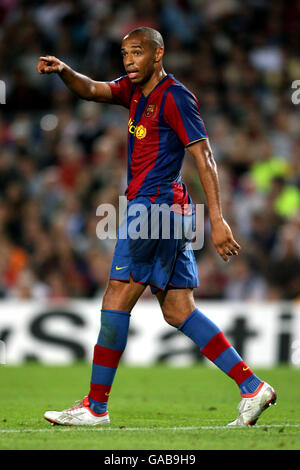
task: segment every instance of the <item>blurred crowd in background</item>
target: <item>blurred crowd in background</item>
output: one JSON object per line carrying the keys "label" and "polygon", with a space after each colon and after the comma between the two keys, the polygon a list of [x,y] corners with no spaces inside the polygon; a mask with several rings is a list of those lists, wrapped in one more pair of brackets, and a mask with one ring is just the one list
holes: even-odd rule
{"label": "blurred crowd in background", "polygon": [[[120,41],[127,32],[138,26],[149,26],[159,30],[164,37],[166,49],[164,62],[165,70],[184,83],[197,97],[218,167],[224,215],[242,249],[241,254],[226,264],[219,258],[211,242],[209,223],[206,219],[204,248],[196,253],[200,283],[194,294],[198,299],[253,300],[300,300],[300,106],[292,102],[292,82],[300,79],[300,1],[236,0],[147,0],[141,1],[103,0],[0,0],[0,79],[6,83],[6,104],[0,106],[0,298],[60,299],[65,298],[96,298],[106,288],[115,240],[100,240],[95,230],[99,221],[96,211],[101,202],[117,205],[126,188],[127,166],[126,148],[128,112],[120,107],[84,101],[73,95],[56,75],[38,75],[36,67],[40,55],[55,55],[76,70],[97,80],[110,81],[124,74],[120,51]],[[205,199],[192,157],[187,153],[182,173],[183,178],[195,203],[204,203]]]}

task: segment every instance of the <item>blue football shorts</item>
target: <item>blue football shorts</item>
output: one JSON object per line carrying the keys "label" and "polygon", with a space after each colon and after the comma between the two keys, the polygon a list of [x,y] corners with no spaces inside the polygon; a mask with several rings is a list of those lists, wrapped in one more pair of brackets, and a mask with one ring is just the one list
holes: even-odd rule
{"label": "blue football shorts", "polygon": [[110,276],[111,280],[129,281],[131,276],[135,282],[149,285],[153,294],[160,290],[165,290],[170,287],[179,288],[196,288],[199,284],[197,266],[193,250],[191,248],[191,232],[194,228],[194,208],[191,202],[191,215],[184,215],[171,209],[170,205],[163,203],[163,197],[153,203],[146,197],[140,196],[128,202],[124,217],[118,230],[118,235],[111,267]]}

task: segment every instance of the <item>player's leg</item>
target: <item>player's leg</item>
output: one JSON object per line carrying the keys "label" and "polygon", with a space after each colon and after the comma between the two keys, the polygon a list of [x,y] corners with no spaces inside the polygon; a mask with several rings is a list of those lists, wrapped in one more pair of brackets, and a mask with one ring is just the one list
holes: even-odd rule
{"label": "player's leg", "polygon": [[240,390],[242,398],[240,414],[237,420],[230,424],[239,425],[255,424],[258,417],[265,408],[270,404],[276,402],[276,395],[273,389],[257,377],[245,363],[237,352],[228,341],[220,329],[196,307],[194,300],[192,289],[169,289],[167,290],[158,292],[156,295],[158,299],[165,319],[169,324],[177,328],[196,343],[202,353],[225,373],[235,381]]}
{"label": "player's leg", "polygon": [[135,304],[147,286],[133,281],[131,278],[129,282],[110,280],[103,298],[101,314],[101,323],[99,335],[94,350],[90,388],[88,397],[85,397],[82,402],[75,406],[60,412],[54,411],[49,411],[45,413],[44,417],[49,421],[55,424],[70,425],[96,425],[109,424],[109,418],[107,410],[107,404],[110,392],[120,359],[126,345],[128,333],[130,313]]}
{"label": "player's leg", "polygon": [[194,300],[192,289],[168,289],[167,291],[157,294],[165,320],[170,324],[178,329],[193,340],[199,347],[202,353],[228,375],[235,380],[240,389],[242,394],[247,394],[255,392],[261,383],[261,381],[242,360],[234,348],[232,347],[219,328],[196,307]]}
{"label": "player's leg", "polygon": [[[145,276],[145,269],[151,268],[151,264],[147,263],[151,250],[151,240],[132,237],[130,232],[131,222],[135,219],[135,215],[129,216],[129,209],[136,203],[132,201],[128,203],[126,216],[121,223],[118,233],[118,237],[111,266],[110,279],[103,300],[101,314],[101,325],[99,335],[94,350],[90,389],[88,397],[91,411],[99,415],[105,413],[107,409],[107,404],[111,388],[120,358],[126,346],[129,328],[130,312],[146,287],[146,283],[135,282],[134,279],[141,280],[141,274]],[[144,208],[143,215],[148,221],[148,210],[150,210],[150,200],[147,206],[140,204]]]}
{"label": "player's leg", "polygon": [[98,414],[106,413],[107,408],[107,404],[111,388],[120,359],[126,346],[129,327],[130,313],[135,304],[147,286],[136,282],[135,283],[131,277],[129,282],[124,282],[116,280],[110,280],[103,298],[101,314],[101,325],[99,335],[94,350],[89,398],[90,406],[91,410]]}

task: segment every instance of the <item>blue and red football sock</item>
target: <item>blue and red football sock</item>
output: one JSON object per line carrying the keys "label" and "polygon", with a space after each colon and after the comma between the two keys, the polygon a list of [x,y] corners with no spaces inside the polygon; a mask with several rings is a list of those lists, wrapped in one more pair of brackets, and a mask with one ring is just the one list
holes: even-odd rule
{"label": "blue and red football sock", "polygon": [[92,411],[97,414],[104,414],[107,410],[107,404],[110,392],[119,362],[126,345],[127,341],[129,327],[130,313],[118,310],[101,310],[101,326],[98,338],[94,350],[92,369],[89,397],[89,406]]}
{"label": "blue and red football sock", "polygon": [[197,309],[195,309],[178,328],[182,332],[196,343],[203,355],[211,361],[236,382],[239,387],[242,396],[250,395],[256,392],[262,383],[262,382],[251,370],[245,363],[237,352],[227,340],[221,330],[208,318]]}

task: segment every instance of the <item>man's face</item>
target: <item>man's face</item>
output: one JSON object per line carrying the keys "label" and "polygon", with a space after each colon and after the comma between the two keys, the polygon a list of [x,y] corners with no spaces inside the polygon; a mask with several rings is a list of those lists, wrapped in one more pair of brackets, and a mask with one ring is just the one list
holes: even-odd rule
{"label": "man's face", "polygon": [[124,66],[128,76],[132,82],[142,84],[147,82],[151,77],[155,70],[155,64],[157,61],[157,55],[156,51],[149,40],[142,34],[133,34],[125,37],[122,42],[121,54],[122,52]]}

